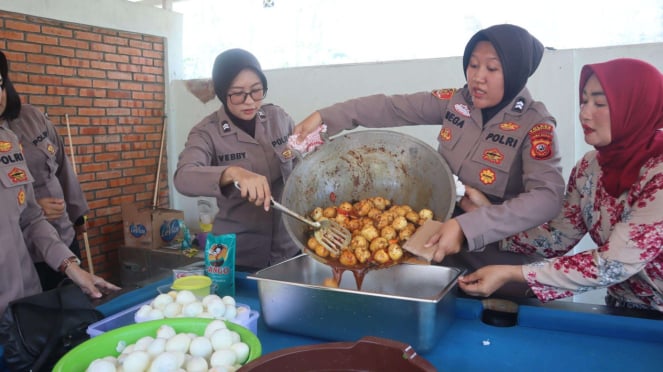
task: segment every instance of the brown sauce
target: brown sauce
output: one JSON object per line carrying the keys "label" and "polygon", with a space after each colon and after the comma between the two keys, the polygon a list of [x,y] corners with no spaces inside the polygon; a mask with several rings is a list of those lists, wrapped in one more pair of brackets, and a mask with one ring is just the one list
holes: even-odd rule
{"label": "brown sauce", "polygon": [[360,291],[362,286],[365,275],[368,273],[369,269],[368,267],[362,268],[349,268],[339,265],[330,265],[332,270],[333,275],[333,279],[335,286],[339,288],[343,273],[348,270],[352,272],[355,279],[356,285],[358,290]]}

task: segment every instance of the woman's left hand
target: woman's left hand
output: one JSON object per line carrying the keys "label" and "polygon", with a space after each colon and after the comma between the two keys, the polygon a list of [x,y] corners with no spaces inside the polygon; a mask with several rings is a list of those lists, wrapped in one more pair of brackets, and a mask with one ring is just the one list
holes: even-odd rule
{"label": "woman's left hand", "polygon": [[80,287],[82,291],[92,298],[101,298],[103,295],[120,290],[121,288],[108,282],[102,278],[87,272],[78,265],[74,264],[68,266],[65,273],[74,283]]}
{"label": "woman's left hand", "polygon": [[464,196],[460,199],[459,206],[466,212],[470,212],[478,208],[491,205],[491,203],[485,195],[480,191],[472,187],[465,185],[465,192]]}
{"label": "woman's left hand", "polygon": [[431,236],[425,244],[424,247],[428,248],[433,246],[435,250],[432,260],[436,262],[441,262],[446,256],[458,253],[464,240],[464,234],[458,222],[454,219],[450,219],[442,224],[436,233]]}

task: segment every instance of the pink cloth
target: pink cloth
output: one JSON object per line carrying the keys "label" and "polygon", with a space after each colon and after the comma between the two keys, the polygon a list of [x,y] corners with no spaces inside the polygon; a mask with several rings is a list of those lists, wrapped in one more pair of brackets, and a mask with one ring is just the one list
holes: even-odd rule
{"label": "pink cloth", "polygon": [[297,136],[293,135],[289,136],[288,141],[288,146],[292,149],[297,151],[304,155],[311,151],[312,151],[320,145],[324,143],[321,137],[321,133],[325,133],[327,131],[327,127],[324,123],[315,130],[315,131],[311,133],[300,143],[297,142]]}

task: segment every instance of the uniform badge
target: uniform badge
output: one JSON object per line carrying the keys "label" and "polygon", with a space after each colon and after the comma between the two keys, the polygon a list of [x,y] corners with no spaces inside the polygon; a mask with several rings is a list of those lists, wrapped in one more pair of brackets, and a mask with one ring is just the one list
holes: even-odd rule
{"label": "uniform badge", "polygon": [[222,126],[223,133],[224,132],[228,132],[232,129],[231,128],[228,122],[227,121],[223,121]]}
{"label": "uniform badge", "polygon": [[458,103],[460,104],[455,104],[454,107],[455,111],[462,115],[462,116],[469,117],[470,117],[470,111],[468,106],[464,104],[462,104]]}
{"label": "uniform badge", "polygon": [[520,128],[521,127],[517,124],[512,122],[507,122],[499,124],[499,128],[505,131],[514,131]]}
{"label": "uniform badge", "polygon": [[518,97],[514,104],[511,110],[519,113],[522,113],[524,109],[525,103],[525,99],[522,97]]}
{"label": "uniform badge", "polygon": [[12,142],[6,141],[0,141],[0,152],[7,152],[11,150],[12,148]]}
{"label": "uniform badge", "polygon": [[287,149],[282,152],[283,159],[290,159],[293,155],[292,151],[289,149]]}
{"label": "uniform badge", "polygon": [[264,120],[266,117],[266,115],[262,109],[258,110],[258,115],[261,120]]}
{"label": "uniform badge", "polygon": [[452,136],[450,129],[443,127],[440,132],[439,135],[439,136],[443,141],[447,141],[451,140]]}
{"label": "uniform badge", "polygon": [[26,172],[22,169],[15,167],[8,174],[9,177],[13,183],[18,183],[26,181],[28,179],[27,176]]}
{"label": "uniform badge", "polygon": [[442,89],[434,90],[430,93],[434,96],[441,100],[447,100],[451,99],[454,94],[456,90],[455,88],[452,88],[448,89]]}
{"label": "uniform badge", "polygon": [[19,205],[23,205],[25,202],[26,195],[24,190],[22,187],[18,193],[17,197],[18,203]]}
{"label": "uniform badge", "polygon": [[488,185],[493,184],[496,180],[496,176],[495,172],[491,169],[489,168],[485,168],[483,169],[482,169],[479,176],[480,176],[480,181],[484,184]]}
{"label": "uniform badge", "polygon": [[487,161],[496,164],[501,164],[504,158],[504,154],[500,152],[497,148],[492,148],[484,151],[482,155],[482,158]]}
{"label": "uniform badge", "polygon": [[541,123],[536,125],[528,132],[531,144],[530,154],[533,159],[540,160],[545,160],[551,158],[553,155],[552,145],[553,139],[553,125],[545,123]]}
{"label": "uniform badge", "polygon": [[55,149],[53,145],[51,144],[50,143],[47,147],[47,151],[52,155],[56,154],[55,153]]}

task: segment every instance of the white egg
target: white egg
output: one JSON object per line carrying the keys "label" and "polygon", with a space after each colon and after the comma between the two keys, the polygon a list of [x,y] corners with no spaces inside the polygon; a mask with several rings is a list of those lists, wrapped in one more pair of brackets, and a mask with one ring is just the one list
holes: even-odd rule
{"label": "white egg", "polygon": [[221,349],[223,350],[218,350],[213,353],[210,359],[210,365],[214,367],[219,366],[232,366],[236,361],[236,355],[232,350],[228,349]]}
{"label": "white egg", "polygon": [[149,372],[175,371],[179,366],[177,365],[178,361],[178,356],[173,353],[165,352],[155,357],[151,364],[149,368]]}
{"label": "white egg", "polygon": [[117,345],[116,347],[116,351],[119,353],[122,353],[126,347],[126,341],[122,340],[120,340]]}
{"label": "white egg", "polygon": [[232,331],[231,332],[231,337],[233,344],[240,342],[241,342],[241,337],[238,332]]}
{"label": "white egg", "polygon": [[152,357],[154,357],[159,354],[163,353],[165,350],[166,341],[168,341],[164,338],[156,338],[149,346],[146,350]]}
{"label": "white egg", "polygon": [[147,369],[150,363],[150,356],[147,352],[143,351],[134,351],[125,358],[122,364],[122,367],[125,372],[142,372]]}
{"label": "white egg", "polygon": [[211,336],[216,330],[221,329],[227,329],[227,326],[225,322],[221,320],[213,320],[207,325],[205,329],[204,334],[205,337],[210,338]]}
{"label": "white egg", "polygon": [[167,305],[163,308],[164,317],[168,318],[172,318],[176,317],[180,314],[181,314],[182,309],[182,305],[176,302],[172,302]]}
{"label": "white egg", "polygon": [[226,306],[224,302],[222,301],[213,301],[209,302],[206,309],[215,318],[220,318],[224,316],[226,310]]}
{"label": "white egg", "polygon": [[150,312],[153,308],[150,306],[146,304],[141,306],[134,316],[134,320],[136,323],[140,323],[149,320],[148,317]]}
{"label": "white egg", "polygon": [[185,367],[187,372],[207,372],[209,367],[206,359],[198,356],[193,356],[185,362]]}
{"label": "white egg", "polygon": [[235,319],[237,315],[237,309],[235,306],[227,305],[226,308],[224,315],[225,318],[231,320]]}
{"label": "white egg", "polygon": [[173,302],[174,301],[172,297],[167,294],[159,294],[151,303],[152,307],[160,309],[162,309],[167,305]]}
{"label": "white egg", "polygon": [[116,372],[116,367],[115,363],[112,362],[104,359],[97,359],[90,363],[90,364],[86,370],[86,372]]}
{"label": "white egg", "polygon": [[185,353],[189,350],[190,342],[191,344],[191,339],[187,335],[182,333],[183,334],[177,334],[169,339],[166,343],[166,351],[177,351]]}
{"label": "white egg", "polygon": [[232,337],[230,329],[219,329],[214,332],[210,337],[211,344],[216,351],[229,348],[232,344]]}
{"label": "white egg", "polygon": [[128,345],[123,349],[122,354],[129,354],[133,352],[135,348],[135,345],[133,344],[129,344],[131,345]]}
{"label": "white egg", "polygon": [[236,302],[234,298],[231,296],[227,296],[229,295],[222,297],[223,302],[227,305],[234,306],[236,306]]}
{"label": "white egg", "polygon": [[175,329],[170,326],[165,324],[159,327],[157,331],[157,338],[161,338],[168,339],[176,335]]}
{"label": "white egg", "polygon": [[164,315],[162,311],[159,309],[152,309],[147,316],[148,320],[155,320],[164,319]]}
{"label": "white egg", "polygon": [[196,317],[201,313],[202,313],[204,308],[203,307],[202,303],[197,301],[194,301],[183,306],[182,310],[182,314],[187,317]]}
{"label": "white egg", "polygon": [[231,349],[236,355],[236,359],[237,363],[242,364],[244,364],[248,358],[249,352],[250,351],[249,347],[246,343],[242,342],[238,342],[231,345]]}
{"label": "white egg", "polygon": [[150,345],[154,340],[154,338],[150,336],[145,336],[136,341],[134,349],[136,351],[143,351],[147,350]]}
{"label": "white egg", "polygon": [[199,318],[214,319],[214,318],[211,313],[210,313],[206,311],[202,311],[198,316]]}
{"label": "white egg", "polygon": [[214,301],[222,301],[221,297],[215,294],[212,294],[205,296],[201,301],[205,307],[206,306],[211,302]]}
{"label": "white egg", "polygon": [[179,303],[183,305],[189,303],[196,301],[196,298],[193,292],[186,290],[182,290],[177,293],[176,300]]}
{"label": "white egg", "polygon": [[193,356],[197,356],[205,358],[209,358],[213,351],[213,348],[211,342],[208,338],[202,336],[198,336],[192,340],[189,349],[189,353]]}

